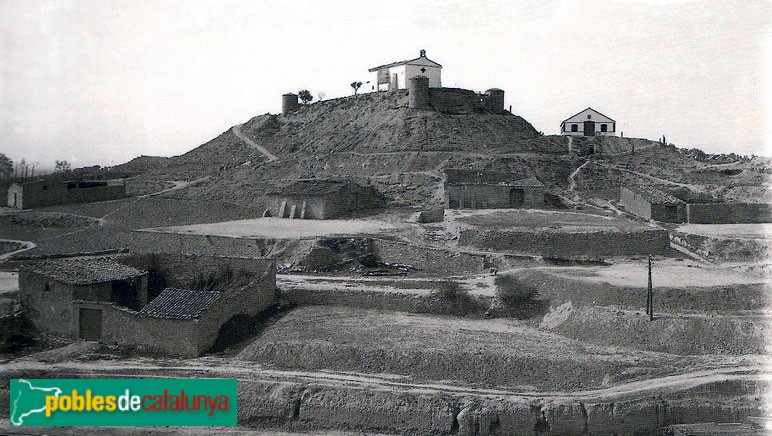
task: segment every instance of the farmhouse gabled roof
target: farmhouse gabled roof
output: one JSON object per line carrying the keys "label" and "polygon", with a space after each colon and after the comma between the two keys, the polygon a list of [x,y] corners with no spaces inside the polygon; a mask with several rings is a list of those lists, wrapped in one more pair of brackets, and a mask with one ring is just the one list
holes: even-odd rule
{"label": "farmhouse gabled roof", "polygon": [[171,288],[167,288],[142,309],[138,314],[139,317],[170,319],[184,320],[193,319],[198,319],[204,312],[210,308],[213,303],[220,299],[222,294],[218,291],[199,291]]}
{"label": "farmhouse gabled roof", "polygon": [[533,176],[525,178],[519,178],[515,175],[511,173],[505,172],[459,169],[445,169],[446,181],[446,185],[491,185],[516,186],[544,186],[540,181]]}
{"label": "farmhouse gabled roof", "polygon": [[22,269],[46,276],[53,280],[73,285],[87,285],[127,279],[144,275],[148,273],[119,263],[107,258],[65,258],[63,259],[52,259],[23,265]]}
{"label": "farmhouse gabled roof", "polygon": [[651,204],[674,205],[686,203],[684,201],[672,195],[653,187],[644,185],[638,185],[634,186],[625,186],[623,187],[639,195]]}
{"label": "farmhouse gabled roof", "polygon": [[[430,64],[432,64],[438,67],[442,68],[442,65],[438,63],[427,58],[422,51],[423,55],[413,59],[386,64],[371,68],[367,71],[374,72],[383,69],[385,69],[402,65],[413,64],[422,59],[426,61]],[[422,63],[419,65],[426,65],[426,63]]]}
{"label": "farmhouse gabled roof", "polygon": [[616,122],[616,121],[605,115],[594,109],[590,107],[586,107],[588,108],[582,110],[562,121],[561,124],[562,124],[581,114],[583,112],[590,110],[596,113],[597,114],[602,116],[608,119],[612,122]]}
{"label": "farmhouse gabled roof", "polygon": [[350,180],[323,180],[313,179],[311,180],[299,180],[294,182],[289,185],[267,193],[267,195],[301,195],[308,196],[333,194],[340,191],[347,186],[362,188],[362,186]]}

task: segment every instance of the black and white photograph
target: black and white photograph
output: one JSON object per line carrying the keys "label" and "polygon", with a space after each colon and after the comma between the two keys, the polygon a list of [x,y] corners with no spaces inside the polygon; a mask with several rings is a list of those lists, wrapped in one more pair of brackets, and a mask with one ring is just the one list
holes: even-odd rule
{"label": "black and white photograph", "polygon": [[698,0],[395,0],[387,2],[339,0],[0,0],[0,435],[494,436],[583,435],[697,436],[772,436],[772,0]]}

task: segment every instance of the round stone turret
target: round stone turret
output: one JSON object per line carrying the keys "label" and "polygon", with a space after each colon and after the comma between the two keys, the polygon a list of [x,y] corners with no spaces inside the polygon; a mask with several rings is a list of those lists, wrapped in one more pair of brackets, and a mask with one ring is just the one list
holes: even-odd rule
{"label": "round stone turret", "polygon": [[282,115],[286,115],[298,111],[299,107],[298,95],[293,93],[287,93],[282,95]]}
{"label": "round stone turret", "polygon": [[429,78],[424,76],[416,76],[408,80],[408,98],[409,108],[414,109],[426,110],[431,109],[429,93]]}
{"label": "round stone turret", "polygon": [[493,112],[498,113],[504,111],[504,99],[505,91],[501,89],[496,88],[492,88],[485,91],[486,96],[487,94],[486,103],[487,109]]}

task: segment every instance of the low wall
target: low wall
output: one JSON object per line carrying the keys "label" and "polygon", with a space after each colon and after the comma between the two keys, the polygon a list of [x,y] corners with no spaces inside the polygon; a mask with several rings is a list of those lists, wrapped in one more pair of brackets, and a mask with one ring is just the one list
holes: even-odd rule
{"label": "low wall", "polygon": [[[361,289],[348,289],[344,288],[332,290],[324,289],[284,288],[279,291],[280,297],[292,303],[299,305],[319,305],[353,307],[367,309],[372,309],[398,311],[416,313],[448,314],[448,303],[433,295],[431,291],[421,294],[365,290]],[[483,311],[492,305],[493,296],[473,296]]]}
{"label": "low wall", "polygon": [[137,253],[196,253],[201,254],[254,257],[264,255],[276,240],[223,237],[221,236],[193,235],[144,231],[135,231],[131,233],[130,250]]}
{"label": "low wall", "polygon": [[429,95],[432,108],[440,112],[451,114],[464,114],[487,111],[486,105],[481,101],[482,95],[478,94],[474,91],[456,88],[429,88]]}
{"label": "low wall", "polygon": [[185,356],[198,356],[203,351],[201,336],[203,332],[197,320],[178,320],[154,318],[139,318],[136,311],[105,303],[76,302],[76,308],[102,309],[102,342],[136,346],[140,349],[167,354]]}
{"label": "low wall", "polygon": [[448,272],[452,274],[460,274],[484,271],[488,266],[485,256],[441,250],[431,250],[424,247],[419,247],[405,242],[382,239],[373,239],[374,250],[379,259],[385,262],[395,264],[407,264],[423,271],[431,271]]}
{"label": "low wall", "polygon": [[270,274],[265,279],[267,284],[271,279],[275,282],[275,263],[273,259],[257,257],[244,257],[198,254],[165,253],[161,254],[131,254],[115,257],[117,261],[141,270],[158,272],[164,276],[168,287],[185,288],[202,276],[219,273],[227,268],[237,276],[254,276],[258,277],[264,274]]}
{"label": "low wall", "polygon": [[573,256],[615,256],[645,254],[666,254],[670,249],[668,233],[665,229],[651,229],[636,231],[603,230],[582,232],[511,230],[487,230],[475,228],[471,229],[461,229],[459,233],[459,245],[479,247],[484,249],[501,250],[542,255],[557,258]]}
{"label": "low wall", "polygon": [[688,204],[686,210],[688,222],[698,224],[722,224],[745,223],[767,223],[772,222],[772,205],[763,203],[728,204],[726,203],[696,203],[694,204]]}

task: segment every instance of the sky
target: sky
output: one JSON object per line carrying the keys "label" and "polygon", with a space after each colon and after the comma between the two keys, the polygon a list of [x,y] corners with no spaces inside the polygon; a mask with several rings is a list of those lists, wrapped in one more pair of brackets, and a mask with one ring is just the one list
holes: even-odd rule
{"label": "sky", "polygon": [[325,0],[294,1],[254,0],[209,1],[177,0],[0,0],[0,153],[45,168],[61,158],[75,166],[120,164],[140,155],[174,156],[188,151],[256,115],[281,111],[281,94],[306,89],[327,99],[351,94],[350,82],[371,80],[368,67],[413,58],[424,48],[429,58],[443,65],[442,85],[482,91],[494,87],[506,90],[505,105],[546,134],[558,134],[561,121],[589,106],[616,120],[624,136],[657,139],[663,135],[678,147],[699,148],[707,152],[772,155],[772,120],[772,1],[583,1],[579,0],[463,1],[392,0],[388,2]]}

